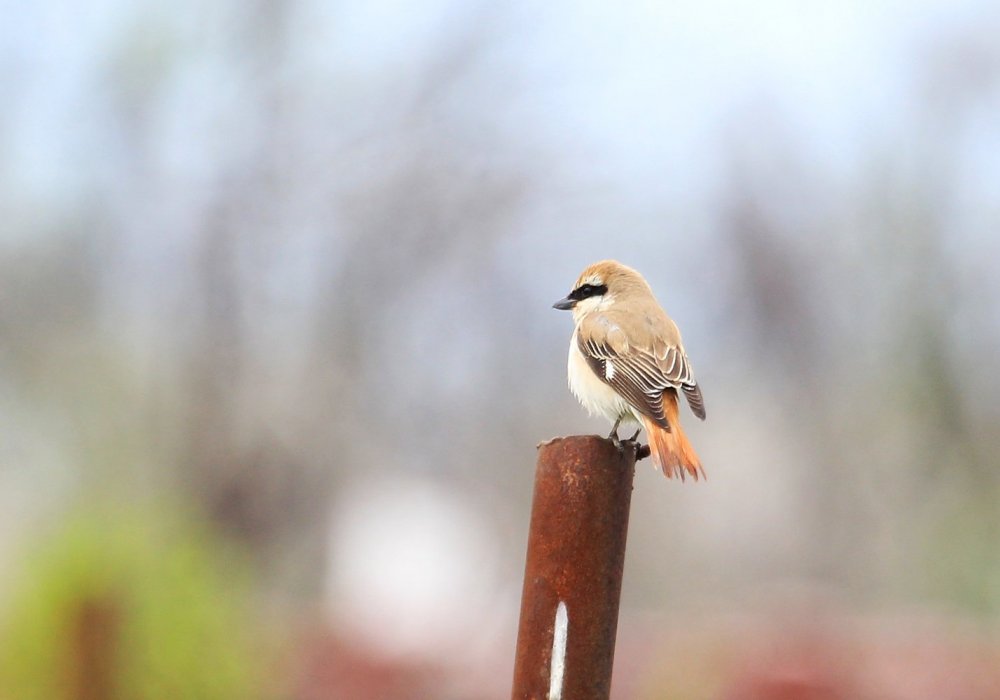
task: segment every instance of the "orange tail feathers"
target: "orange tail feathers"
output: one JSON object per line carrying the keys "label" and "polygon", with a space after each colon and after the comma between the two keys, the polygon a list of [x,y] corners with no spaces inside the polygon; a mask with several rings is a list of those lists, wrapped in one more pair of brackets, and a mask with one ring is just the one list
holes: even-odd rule
{"label": "orange tail feathers", "polygon": [[679,420],[677,392],[669,388],[663,395],[664,414],[669,425],[669,430],[660,427],[647,417],[641,417],[647,434],[651,455],[655,463],[669,479],[676,473],[683,481],[687,472],[696,480],[706,476],[699,459],[683,430]]}

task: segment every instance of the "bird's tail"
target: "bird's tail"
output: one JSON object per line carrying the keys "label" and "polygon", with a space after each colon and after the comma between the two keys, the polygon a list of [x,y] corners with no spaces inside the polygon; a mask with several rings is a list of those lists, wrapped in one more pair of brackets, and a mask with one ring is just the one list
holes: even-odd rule
{"label": "bird's tail", "polygon": [[651,455],[655,463],[669,479],[676,473],[683,481],[687,473],[697,481],[700,477],[705,478],[705,474],[698,457],[680,424],[677,392],[669,388],[663,395],[664,412],[669,428],[662,428],[652,420],[643,416],[642,420],[648,437]]}

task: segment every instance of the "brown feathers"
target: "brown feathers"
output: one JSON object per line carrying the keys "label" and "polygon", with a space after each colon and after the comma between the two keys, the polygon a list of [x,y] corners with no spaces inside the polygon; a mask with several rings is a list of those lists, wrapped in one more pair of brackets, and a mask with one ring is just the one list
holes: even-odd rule
{"label": "brown feathers", "polygon": [[699,386],[694,382],[689,384],[683,384],[681,387],[687,399],[689,405],[695,416],[702,420],[706,419],[706,414],[704,405],[704,401]]}
{"label": "brown feathers", "polygon": [[638,317],[626,309],[612,309],[592,312],[582,319],[576,336],[579,349],[596,375],[619,393],[639,412],[654,420],[656,424],[670,429],[664,414],[663,395],[666,389],[679,389],[683,391],[694,414],[700,419],[705,420],[704,401],[675,325],[653,301],[653,309]]}
{"label": "brown feathers", "polygon": [[643,416],[642,420],[648,437],[651,454],[654,461],[667,477],[672,478],[676,473],[683,481],[687,473],[697,481],[699,477],[706,478],[699,459],[682,428],[679,421],[678,401],[677,392],[669,388],[663,395],[663,405],[667,421],[670,427],[669,431],[660,427],[650,418]]}

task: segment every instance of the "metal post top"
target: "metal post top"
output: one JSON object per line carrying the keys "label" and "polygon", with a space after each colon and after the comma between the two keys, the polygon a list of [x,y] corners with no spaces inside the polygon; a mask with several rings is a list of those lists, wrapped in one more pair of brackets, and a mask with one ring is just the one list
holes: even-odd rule
{"label": "metal post top", "polygon": [[609,695],[627,531],[629,509],[638,445],[626,441],[619,446],[606,438],[594,435],[555,438],[539,445],[515,665],[515,676],[512,697],[518,700],[545,698],[552,700],[606,700]]}

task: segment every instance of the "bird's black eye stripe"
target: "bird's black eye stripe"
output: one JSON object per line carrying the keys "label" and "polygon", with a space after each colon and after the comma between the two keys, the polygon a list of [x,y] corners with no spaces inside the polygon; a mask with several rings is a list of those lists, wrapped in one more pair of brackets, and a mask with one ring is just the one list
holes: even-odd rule
{"label": "bird's black eye stripe", "polygon": [[578,301],[591,297],[604,295],[607,291],[607,285],[600,285],[584,284],[572,291],[568,298]]}

